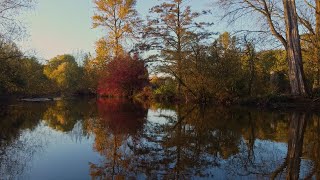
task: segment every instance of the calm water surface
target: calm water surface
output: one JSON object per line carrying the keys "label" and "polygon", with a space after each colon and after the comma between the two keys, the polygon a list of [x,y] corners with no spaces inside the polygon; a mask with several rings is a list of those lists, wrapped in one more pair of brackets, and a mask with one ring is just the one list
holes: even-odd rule
{"label": "calm water surface", "polygon": [[76,179],[152,179],[264,179],[303,178],[320,179],[320,115],[308,113],[272,112],[234,108],[227,109],[214,107],[206,108],[200,108],[196,106],[179,106],[165,107],[156,104],[149,106],[137,104],[115,99],[109,100],[101,100],[61,101],[45,103],[14,103],[0,105],[0,179]]}

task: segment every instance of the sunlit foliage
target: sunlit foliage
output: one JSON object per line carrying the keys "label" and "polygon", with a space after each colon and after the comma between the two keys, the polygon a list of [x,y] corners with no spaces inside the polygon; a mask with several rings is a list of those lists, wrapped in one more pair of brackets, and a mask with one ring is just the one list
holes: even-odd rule
{"label": "sunlit foliage", "polygon": [[79,88],[79,81],[81,77],[80,74],[80,69],[77,64],[74,57],[70,55],[61,55],[49,60],[48,64],[44,67],[44,74],[56,84],[60,92],[73,92]]}
{"label": "sunlit foliage", "polygon": [[150,49],[157,50],[162,53],[155,59],[161,62],[161,70],[175,78],[177,82],[177,95],[182,97],[183,88],[194,96],[197,96],[191,89],[186,86],[184,72],[188,68],[184,65],[187,63],[187,57],[192,53],[192,41],[196,35],[203,36],[199,41],[209,36],[202,29],[211,24],[200,22],[196,22],[196,19],[202,14],[197,12],[193,12],[187,1],[183,0],[169,0],[162,3],[151,8],[149,12],[153,15],[148,19],[148,23],[145,29],[145,34],[149,41],[149,45]]}
{"label": "sunlit foliage", "polygon": [[93,28],[99,27],[103,27],[107,32],[107,36],[103,39],[97,42],[102,42],[108,45],[109,50],[113,56],[118,56],[124,53],[123,41],[128,40],[125,38],[134,37],[135,29],[140,26],[141,21],[137,14],[137,11],[135,10],[136,0],[93,0],[96,7],[96,11],[94,16],[92,17],[93,23]]}

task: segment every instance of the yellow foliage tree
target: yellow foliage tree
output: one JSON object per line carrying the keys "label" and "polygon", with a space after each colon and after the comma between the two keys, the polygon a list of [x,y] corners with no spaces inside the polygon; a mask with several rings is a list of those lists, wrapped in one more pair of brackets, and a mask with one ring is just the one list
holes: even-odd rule
{"label": "yellow foliage tree", "polygon": [[95,4],[97,10],[94,16],[92,17],[93,21],[93,27],[95,28],[100,27],[104,27],[107,31],[107,36],[104,40],[99,40],[97,44],[98,48],[102,41],[112,52],[114,56],[120,56],[123,52],[123,41],[129,37],[133,37],[134,31],[135,28],[140,26],[141,22],[140,18],[139,18],[136,9],[135,11],[136,0],[92,0]]}
{"label": "yellow foliage tree", "polygon": [[60,55],[50,60],[46,66],[44,68],[44,74],[50,79],[54,82],[55,82],[58,87],[59,92],[75,92],[79,87],[79,83],[75,77],[79,77],[80,75],[80,69],[77,64],[74,57],[70,55]]}

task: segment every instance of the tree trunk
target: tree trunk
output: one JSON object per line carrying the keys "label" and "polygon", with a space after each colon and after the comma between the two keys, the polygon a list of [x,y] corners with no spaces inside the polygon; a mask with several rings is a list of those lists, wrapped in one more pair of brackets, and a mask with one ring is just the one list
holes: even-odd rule
{"label": "tree trunk", "polygon": [[320,0],[315,0],[316,2],[316,32],[315,32],[317,37],[319,38],[320,34]]}
{"label": "tree trunk", "polygon": [[249,73],[248,90],[248,95],[251,96],[252,94],[253,85],[255,76],[255,52],[254,48],[251,44],[247,42],[246,44],[247,52],[249,67]]}
{"label": "tree trunk", "polygon": [[315,17],[316,21],[315,33],[315,37],[313,38],[314,42],[314,46],[315,60],[317,64],[316,71],[316,75],[314,85],[314,89],[319,89],[320,87],[320,38],[319,40],[320,36],[320,0],[315,0],[316,7],[315,11],[316,11]]}
{"label": "tree trunk", "polygon": [[299,31],[298,26],[297,16],[295,0],[283,0],[284,9],[284,13],[286,26],[287,48],[287,57],[289,68],[289,77],[291,88],[291,92],[293,95],[302,96],[307,96],[308,94],[303,67],[302,58],[300,39]]}
{"label": "tree trunk", "polygon": [[[180,4],[178,1],[177,8],[177,25],[178,27],[176,31],[177,37],[178,42],[177,43],[178,62],[177,61],[178,69],[178,75],[181,80],[183,79],[182,76],[182,55],[181,38],[181,32],[180,11]],[[178,81],[178,99],[180,100],[182,96],[181,83],[182,82]]]}

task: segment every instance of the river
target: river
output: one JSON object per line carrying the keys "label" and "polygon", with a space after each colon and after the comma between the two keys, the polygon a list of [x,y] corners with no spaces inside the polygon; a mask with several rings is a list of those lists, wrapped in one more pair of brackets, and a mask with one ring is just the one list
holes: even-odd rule
{"label": "river", "polygon": [[195,105],[171,105],[151,104],[147,105],[135,103],[120,99],[85,99],[78,100],[43,102],[21,102],[0,104],[0,179],[44,179],[48,180],[73,179],[77,180],[84,179],[262,179],[307,178],[320,179],[320,116],[316,113],[285,111],[269,111],[236,107],[232,108],[212,107],[199,107]]}

